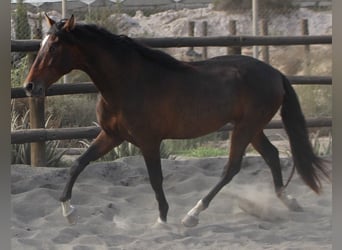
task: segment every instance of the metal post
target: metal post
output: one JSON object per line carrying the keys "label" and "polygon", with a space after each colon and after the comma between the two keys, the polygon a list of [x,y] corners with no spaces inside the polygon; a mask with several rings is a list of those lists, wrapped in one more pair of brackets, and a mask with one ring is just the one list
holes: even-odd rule
{"label": "metal post", "polygon": [[173,0],[175,3],[175,10],[178,10],[179,6],[178,8],[178,3],[182,0]]}
{"label": "metal post", "polygon": [[[66,18],[67,6],[67,0],[62,0],[62,18]],[[68,77],[69,76],[65,75],[63,77],[63,83],[67,83],[68,81]]]}
{"label": "metal post", "polygon": [[[258,34],[258,14],[259,16],[258,0],[252,0],[252,22],[253,36],[257,36]],[[258,46],[253,46],[253,57],[258,58]]]}
{"label": "metal post", "polygon": [[62,18],[66,18],[66,9],[67,11],[66,7],[67,9],[66,4],[67,6],[66,1],[68,0],[62,0]]}

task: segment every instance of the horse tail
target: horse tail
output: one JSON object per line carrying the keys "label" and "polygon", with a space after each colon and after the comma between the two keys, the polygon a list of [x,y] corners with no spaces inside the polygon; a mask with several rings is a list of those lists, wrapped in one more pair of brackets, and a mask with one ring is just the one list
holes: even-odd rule
{"label": "horse tail", "polygon": [[322,187],[321,180],[322,177],[330,180],[328,172],[325,165],[325,161],[319,157],[315,155],[309,139],[305,119],[297,96],[288,79],[283,75],[283,84],[285,92],[281,110],[281,115],[284,126],[289,138],[293,161],[297,171],[303,180],[311,189],[317,193],[320,193]]}

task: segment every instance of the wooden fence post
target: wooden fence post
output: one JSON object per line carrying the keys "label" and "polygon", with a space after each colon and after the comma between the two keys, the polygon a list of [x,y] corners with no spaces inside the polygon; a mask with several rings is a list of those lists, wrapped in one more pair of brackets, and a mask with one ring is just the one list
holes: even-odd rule
{"label": "wooden fence post", "polygon": [[[261,35],[264,36],[268,36],[268,23],[266,19],[261,19],[260,24],[261,28],[260,26]],[[264,62],[269,63],[269,47],[267,46],[262,46],[261,49],[261,54],[262,58],[261,58]]]}
{"label": "wooden fence post", "polygon": [[[208,25],[207,21],[203,21],[202,24],[202,36],[205,37],[208,35]],[[208,58],[207,47],[203,47],[202,54],[202,59],[204,60]]]}
{"label": "wooden fence post", "polygon": [[[228,26],[228,28],[230,35],[236,35],[237,33],[236,24],[236,20],[230,20]],[[241,47],[237,46],[231,46],[227,48],[227,53],[228,55],[237,54],[241,54]]]}
{"label": "wooden fence post", "polygon": [[[30,128],[45,128],[45,97],[29,97],[30,120]],[[46,147],[45,142],[35,142],[30,144],[31,165],[38,167],[42,166],[46,166]],[[29,64],[32,65],[36,55],[36,53],[31,53],[28,55],[29,59]],[[38,27],[33,36],[37,39],[41,39],[41,31]]]}
{"label": "wooden fence post", "polygon": [[[193,21],[189,21],[188,26],[188,36],[190,37],[194,37],[195,22]],[[189,50],[194,50],[194,47],[189,47]]]}
{"label": "wooden fence post", "polygon": [[[202,59],[202,54],[198,53],[194,50],[194,46],[190,46],[186,54],[188,56],[188,60],[191,61],[196,61],[200,59]],[[189,21],[188,26],[188,36],[190,37],[194,37],[195,35],[195,22],[193,21]]]}
{"label": "wooden fence post", "polygon": [[[311,74],[310,73],[310,45],[304,45],[304,73],[307,75]],[[309,35],[308,23],[308,19],[302,19],[301,23],[301,27],[302,35],[305,36]]]}
{"label": "wooden fence post", "polygon": [[[31,129],[38,128],[44,128],[45,118],[44,112],[45,112],[44,104],[45,102],[45,98],[43,97],[30,97],[29,99],[30,117],[30,127]],[[46,156],[45,158],[46,151],[45,142],[34,142],[36,143],[31,143],[30,147],[31,149],[31,165],[34,166],[40,167],[41,166],[46,166]]]}

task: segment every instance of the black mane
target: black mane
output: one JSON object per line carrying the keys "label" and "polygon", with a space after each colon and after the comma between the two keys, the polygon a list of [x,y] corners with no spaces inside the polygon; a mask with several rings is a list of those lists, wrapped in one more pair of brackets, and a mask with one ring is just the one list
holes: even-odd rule
{"label": "black mane", "polygon": [[96,25],[92,24],[77,24],[73,30],[69,32],[64,31],[62,28],[64,25],[66,20],[63,19],[51,27],[48,34],[54,34],[58,36],[65,41],[70,43],[89,42],[93,42],[98,43],[98,45],[112,52],[117,55],[118,53],[124,56],[128,55],[134,50],[136,51],[146,59],[168,67],[175,68],[187,68],[188,66],[186,63],[179,61],[166,53],[162,51],[150,48],[135,40],[127,36],[123,35],[117,35],[110,32],[106,29]]}

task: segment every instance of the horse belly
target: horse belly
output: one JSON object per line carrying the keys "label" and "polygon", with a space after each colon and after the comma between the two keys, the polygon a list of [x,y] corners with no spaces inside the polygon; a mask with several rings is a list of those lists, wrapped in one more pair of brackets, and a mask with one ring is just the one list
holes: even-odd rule
{"label": "horse belly", "polygon": [[174,116],[173,121],[170,121],[170,126],[168,126],[169,130],[167,134],[170,139],[181,139],[192,138],[202,136],[215,131],[219,129],[227,123],[232,120],[232,113],[230,110],[229,104],[213,105],[202,105],[198,103],[194,104],[192,108],[181,108]]}

